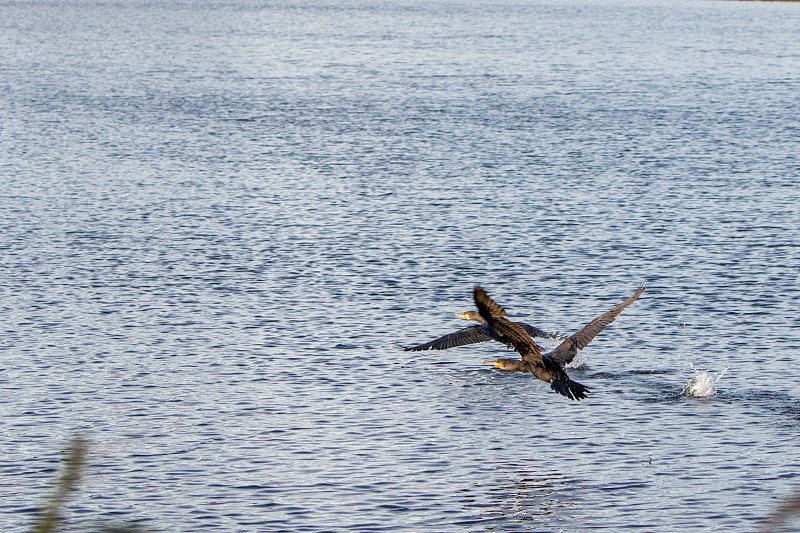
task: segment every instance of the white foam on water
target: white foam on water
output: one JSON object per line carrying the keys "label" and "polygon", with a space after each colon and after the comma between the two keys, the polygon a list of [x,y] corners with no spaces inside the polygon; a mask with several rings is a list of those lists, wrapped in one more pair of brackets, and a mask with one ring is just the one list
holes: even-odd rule
{"label": "white foam on water", "polygon": [[692,378],[690,378],[684,387],[681,394],[685,396],[696,397],[700,398],[713,396],[717,393],[716,384],[722,377],[728,369],[728,366],[721,372],[717,374],[707,370],[703,371],[697,370],[690,361],[690,368],[696,373]]}
{"label": "white foam on water", "polygon": [[578,353],[575,357],[569,364],[565,365],[565,369],[571,369],[582,370],[586,368],[587,364],[587,360],[586,355],[582,353]]}
{"label": "white foam on water", "polygon": [[[584,352],[578,352],[572,361],[563,367],[567,370],[585,370],[587,367],[587,354]],[[565,337],[550,339],[535,339],[540,348],[541,352],[545,353],[555,349],[558,345],[562,343]]]}

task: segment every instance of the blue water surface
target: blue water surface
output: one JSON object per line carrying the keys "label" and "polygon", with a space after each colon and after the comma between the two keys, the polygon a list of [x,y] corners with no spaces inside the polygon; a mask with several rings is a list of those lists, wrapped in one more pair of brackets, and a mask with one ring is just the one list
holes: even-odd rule
{"label": "blue water surface", "polygon": [[[63,515],[69,530],[134,523],[149,531],[292,532],[751,531],[800,485],[800,165],[800,5],[794,3],[621,0],[372,2],[138,1],[122,2],[57,1],[0,3],[0,441],[0,530],[26,531],[53,487],[64,451],[76,434],[87,437],[91,451],[81,483]],[[513,318],[569,334],[631,295],[642,281],[648,290],[585,349],[583,364],[569,375],[592,389],[587,400],[572,403],[529,375],[504,373],[481,362],[514,353],[490,343],[438,352],[403,352],[394,343],[417,344],[467,325],[453,313],[470,309],[472,284],[481,283]],[[686,383],[707,371],[716,379],[706,398],[681,395]]]}

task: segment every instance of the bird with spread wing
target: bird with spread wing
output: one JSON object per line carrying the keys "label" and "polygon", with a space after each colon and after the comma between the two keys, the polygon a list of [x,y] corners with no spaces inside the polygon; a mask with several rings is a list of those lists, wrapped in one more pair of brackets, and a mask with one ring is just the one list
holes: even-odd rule
{"label": "bird with spread wing", "polygon": [[530,372],[539,379],[550,384],[552,389],[571,399],[578,400],[585,398],[589,388],[569,379],[563,367],[573,360],[578,351],[584,348],[609,324],[613,322],[622,310],[638,298],[645,289],[643,283],[633,295],[609,311],[599,316],[574,334],[569,336],[553,350],[543,354],[527,332],[520,325],[505,318],[505,310],[490,298],[482,287],[476,286],[473,293],[475,303],[481,316],[502,335],[510,340],[516,350],[521,356],[521,360],[501,359],[488,362],[504,370]]}
{"label": "bird with spread wing", "polygon": [[[513,345],[510,340],[504,337],[493,327],[475,310],[455,314],[455,316],[469,320],[479,322],[479,325],[468,326],[425,343],[413,346],[400,346],[406,351],[441,350],[494,340],[506,344],[510,349]],[[518,322],[532,338],[565,338],[557,333],[549,333],[529,324]]]}

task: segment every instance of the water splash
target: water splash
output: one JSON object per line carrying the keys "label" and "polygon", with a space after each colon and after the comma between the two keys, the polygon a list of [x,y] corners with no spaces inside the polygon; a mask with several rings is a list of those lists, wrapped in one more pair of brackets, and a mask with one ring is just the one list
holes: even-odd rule
{"label": "water splash", "polygon": [[[555,332],[553,333],[558,336],[556,338],[540,339],[536,341],[543,353],[553,350],[568,337],[559,332]],[[587,367],[587,354],[584,352],[578,352],[572,361],[563,367],[568,370],[585,370]]]}
{"label": "water splash", "polygon": [[722,377],[728,369],[728,367],[718,374],[713,373],[707,370],[703,371],[698,371],[690,361],[690,368],[696,373],[687,383],[684,387],[681,394],[685,396],[696,397],[709,397],[716,394],[716,384]]}
{"label": "water splash", "polygon": [[574,359],[564,367],[567,369],[582,370],[586,369],[587,365],[587,360],[586,355],[582,353],[578,353]]}

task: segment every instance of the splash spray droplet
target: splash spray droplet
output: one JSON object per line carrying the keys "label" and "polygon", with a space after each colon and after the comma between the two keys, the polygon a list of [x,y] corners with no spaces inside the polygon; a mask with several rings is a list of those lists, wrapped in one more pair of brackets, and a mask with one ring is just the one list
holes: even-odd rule
{"label": "splash spray droplet", "polygon": [[694,397],[708,397],[716,394],[716,384],[722,377],[728,369],[728,367],[718,374],[707,371],[698,371],[690,361],[690,367],[695,371],[695,375],[687,382],[682,391],[682,395]]}

